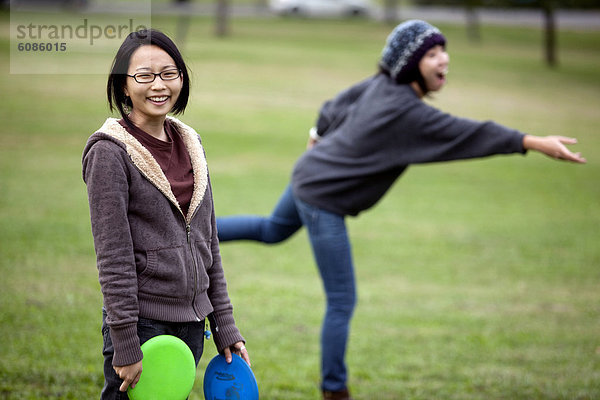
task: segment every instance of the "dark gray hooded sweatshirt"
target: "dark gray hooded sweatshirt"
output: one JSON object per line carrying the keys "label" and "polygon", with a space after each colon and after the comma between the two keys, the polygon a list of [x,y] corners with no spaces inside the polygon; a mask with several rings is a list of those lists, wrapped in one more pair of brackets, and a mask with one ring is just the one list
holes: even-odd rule
{"label": "dark gray hooded sweatshirt", "polygon": [[322,138],[318,144],[303,154],[296,164],[292,176],[292,186],[295,196],[312,205],[340,215],[355,215],[375,204],[385,193],[410,164],[428,163],[462,159],[478,158],[498,154],[525,153],[522,142],[524,134],[516,130],[507,128],[491,121],[479,122],[446,114],[422,101],[409,84],[398,84],[384,74],[378,74],[351,87],[323,105],[317,123],[317,132]]}

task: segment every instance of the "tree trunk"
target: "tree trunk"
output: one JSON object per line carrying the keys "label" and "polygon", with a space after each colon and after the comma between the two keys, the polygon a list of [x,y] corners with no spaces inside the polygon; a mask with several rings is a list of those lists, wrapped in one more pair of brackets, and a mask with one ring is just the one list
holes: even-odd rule
{"label": "tree trunk", "polygon": [[385,22],[391,25],[395,25],[399,21],[398,4],[398,0],[384,0],[384,8],[383,12],[384,12],[383,18]]}
{"label": "tree trunk", "polygon": [[215,32],[216,36],[221,37],[227,36],[229,32],[228,31],[228,21],[229,7],[228,0],[217,0],[216,15],[216,25]]}
{"label": "tree trunk", "polygon": [[543,4],[545,31],[545,57],[547,64],[551,67],[557,66],[556,47],[556,32],[555,9],[555,4],[553,0],[544,0]]}
{"label": "tree trunk", "polygon": [[476,7],[477,0],[466,0],[465,3],[466,13],[467,35],[468,40],[472,42],[480,42],[481,38],[479,18]]}

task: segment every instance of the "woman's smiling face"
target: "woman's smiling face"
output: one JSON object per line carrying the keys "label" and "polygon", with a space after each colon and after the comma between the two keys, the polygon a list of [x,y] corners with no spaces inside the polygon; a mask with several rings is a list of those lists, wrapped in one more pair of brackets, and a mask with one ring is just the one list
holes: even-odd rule
{"label": "woman's smiling face", "polygon": [[157,119],[164,119],[174,106],[182,89],[183,81],[182,75],[172,80],[164,80],[159,76],[155,76],[153,82],[147,83],[138,83],[131,75],[147,73],[158,74],[167,71],[178,72],[177,66],[171,56],[159,47],[154,45],[143,45],[134,52],[131,57],[127,74],[129,75],[124,90],[125,94],[130,97],[133,106],[129,118],[140,127],[145,122]]}
{"label": "woman's smiling face", "polygon": [[428,90],[432,92],[441,90],[441,88],[446,84],[446,76],[448,72],[449,56],[445,49],[445,47],[441,45],[436,45],[427,51],[421,59],[419,63],[419,69]]}

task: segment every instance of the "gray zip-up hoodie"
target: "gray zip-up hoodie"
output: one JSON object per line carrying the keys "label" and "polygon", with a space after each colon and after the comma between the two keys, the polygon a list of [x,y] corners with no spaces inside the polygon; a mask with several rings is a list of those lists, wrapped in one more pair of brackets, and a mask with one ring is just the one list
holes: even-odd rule
{"label": "gray zip-up hoodie", "polygon": [[215,343],[219,351],[243,339],[234,322],[232,305],[228,296],[218,243],[212,194],[204,151],[198,135],[193,129],[174,118],[167,117],[179,132],[190,155],[194,177],[194,189],[188,213],[184,215],[160,166],[146,149],[113,118],[107,119],[103,126],[89,138],[83,153],[83,179],[87,185],[92,229],[102,292],[111,336],[115,350],[113,362],[115,366],[129,365],[142,359],[137,329],[138,317],[173,322],[200,321],[211,313]]}
{"label": "gray zip-up hoodie", "polygon": [[387,191],[399,176],[412,164],[428,163],[484,157],[498,154],[525,153],[523,146],[523,133],[489,121],[481,122],[449,115],[423,102],[409,84],[398,84],[384,74],[378,74],[351,87],[323,105],[317,123],[317,133],[324,138],[319,143],[300,157],[293,170],[292,183],[294,194],[307,203],[340,215],[356,215],[374,205]]}

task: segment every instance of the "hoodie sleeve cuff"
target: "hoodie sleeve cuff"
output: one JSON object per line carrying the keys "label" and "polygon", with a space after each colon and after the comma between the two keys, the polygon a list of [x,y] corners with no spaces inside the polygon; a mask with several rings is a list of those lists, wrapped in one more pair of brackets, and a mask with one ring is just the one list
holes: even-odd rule
{"label": "hoodie sleeve cuff", "polygon": [[319,135],[316,127],[312,127],[309,131],[309,137],[314,140],[317,141],[319,141],[322,137]]}
{"label": "hoodie sleeve cuff", "polygon": [[111,338],[114,350],[113,361],[113,366],[123,366],[133,364],[142,360],[143,356],[140,345],[139,338],[137,334],[137,325],[136,323],[117,328],[111,327],[110,331]]}
{"label": "hoodie sleeve cuff", "polygon": [[211,324],[211,329],[214,337],[216,349],[221,352],[226,348],[240,341],[245,342],[245,340],[237,328],[232,314],[218,315],[213,314],[210,320]]}
{"label": "hoodie sleeve cuff", "polygon": [[529,150],[524,147],[524,139],[526,135],[527,134],[521,133],[523,132],[518,132],[517,139],[518,140],[517,145],[520,153],[525,155],[528,151]]}

